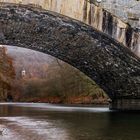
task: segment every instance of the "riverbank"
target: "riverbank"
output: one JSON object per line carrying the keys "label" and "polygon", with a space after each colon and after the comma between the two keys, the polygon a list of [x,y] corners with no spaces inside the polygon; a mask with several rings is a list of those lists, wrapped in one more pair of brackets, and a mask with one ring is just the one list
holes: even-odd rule
{"label": "riverbank", "polygon": [[24,102],[29,102],[40,103],[44,103],[59,104],[94,104],[107,105],[109,104],[109,100],[110,99],[101,97],[97,98],[94,98],[90,96],[78,96],[74,97],[66,97],[68,98],[53,97],[39,98],[35,98],[25,99],[21,101]]}

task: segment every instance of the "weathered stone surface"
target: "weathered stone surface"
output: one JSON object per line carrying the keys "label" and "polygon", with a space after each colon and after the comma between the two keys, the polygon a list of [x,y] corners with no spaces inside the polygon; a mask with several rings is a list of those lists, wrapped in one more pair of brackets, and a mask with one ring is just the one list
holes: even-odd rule
{"label": "weathered stone surface", "polygon": [[90,26],[84,24],[80,22],[67,17],[62,16],[55,13],[43,10],[37,8],[33,8],[26,6],[21,6],[9,4],[2,4],[0,11],[0,44],[11,45],[28,48],[49,54],[58,58],[72,65],[77,68],[91,78],[109,95],[111,99],[121,98],[125,97],[130,98],[139,98],[140,94],[140,59],[136,56],[128,49],[110,37],[94,29]]}
{"label": "weathered stone surface", "polygon": [[[124,11],[123,8],[126,8],[128,4],[133,0],[129,0],[129,2],[125,0],[118,0],[113,3],[114,0],[106,0],[102,2],[105,9],[103,9],[100,5],[95,2],[97,0],[0,0],[2,2],[7,2],[30,5],[34,6],[41,7],[44,9],[59,13],[66,16],[70,17],[83,22],[109,35],[113,38],[117,40],[125,46],[127,47],[139,57],[140,57],[140,34],[139,29],[137,29],[131,28],[132,23],[127,24],[128,20],[124,22],[121,17],[121,13],[123,16]],[[110,2],[111,3],[111,7],[107,9],[106,3],[108,6]],[[120,12],[115,11],[113,11],[117,9]],[[140,2],[135,2],[136,4],[140,3]],[[120,4],[122,8],[120,8]],[[129,8],[127,8],[127,9],[131,9]],[[110,12],[107,11],[111,10],[110,11]],[[131,10],[132,11],[133,7]],[[127,11],[126,9],[124,10]]]}

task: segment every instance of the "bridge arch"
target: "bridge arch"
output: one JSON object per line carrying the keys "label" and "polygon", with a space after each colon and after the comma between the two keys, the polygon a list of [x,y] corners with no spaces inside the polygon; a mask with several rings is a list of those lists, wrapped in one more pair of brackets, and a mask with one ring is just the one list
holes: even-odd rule
{"label": "bridge arch", "polygon": [[121,98],[124,97],[131,98],[140,97],[140,59],[127,48],[122,45],[110,37],[83,23],[79,21],[61,15],[56,13],[44,10],[39,8],[29,7],[24,5],[8,4],[2,4],[0,11],[0,44],[5,45],[9,45],[23,47],[49,54],[62,60],[68,63],[77,68],[88,76],[92,79],[108,94],[111,99]]}
{"label": "bridge arch", "polygon": [[106,34],[110,36],[121,43],[128,48],[139,57],[140,57],[140,37],[139,26],[137,26],[138,22],[136,17],[135,29],[134,27],[132,29],[131,25],[134,26],[131,22],[128,21],[130,20],[124,21],[124,19],[121,15],[127,14],[123,12],[125,11],[120,9],[117,10],[121,12],[116,14],[115,10],[111,10],[111,12],[103,8],[97,4],[96,0],[40,0],[0,0],[1,4],[4,2],[28,5],[41,8],[61,14],[78,20],[89,25]]}

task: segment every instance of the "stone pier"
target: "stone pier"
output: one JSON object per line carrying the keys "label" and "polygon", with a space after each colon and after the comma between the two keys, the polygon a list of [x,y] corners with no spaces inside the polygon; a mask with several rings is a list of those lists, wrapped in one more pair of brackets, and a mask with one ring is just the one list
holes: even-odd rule
{"label": "stone pier", "polygon": [[110,104],[110,109],[112,110],[127,111],[140,111],[140,98],[134,97],[136,98],[127,98],[129,99],[125,98],[122,97],[122,99],[116,99],[112,100],[112,102]]}

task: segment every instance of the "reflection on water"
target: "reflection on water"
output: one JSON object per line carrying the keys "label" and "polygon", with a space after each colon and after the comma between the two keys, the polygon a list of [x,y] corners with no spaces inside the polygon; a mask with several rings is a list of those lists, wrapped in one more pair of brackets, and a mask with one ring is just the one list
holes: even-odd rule
{"label": "reflection on water", "polygon": [[0,132],[0,140],[9,140],[13,138],[15,140],[133,140],[139,140],[140,136],[139,130],[140,128],[140,114],[132,113],[127,113],[113,112],[109,111],[107,107],[83,107],[65,106],[45,104],[0,104],[0,131],[3,131],[2,136]]}

